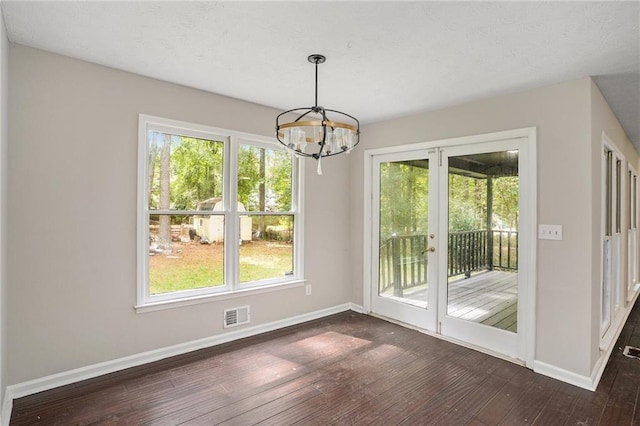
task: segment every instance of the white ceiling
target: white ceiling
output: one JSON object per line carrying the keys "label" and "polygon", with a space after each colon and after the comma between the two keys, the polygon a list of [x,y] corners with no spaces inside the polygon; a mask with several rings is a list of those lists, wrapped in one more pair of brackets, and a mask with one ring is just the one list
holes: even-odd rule
{"label": "white ceiling", "polygon": [[136,2],[110,1],[3,1],[2,9],[9,38],[13,42],[200,89],[282,109],[313,105],[314,67],[305,59],[312,53],[325,54],[328,61],[319,68],[319,105],[350,113],[366,123],[436,109],[465,102],[592,75],[640,152],[640,2],[621,2],[327,2],[148,1]]}

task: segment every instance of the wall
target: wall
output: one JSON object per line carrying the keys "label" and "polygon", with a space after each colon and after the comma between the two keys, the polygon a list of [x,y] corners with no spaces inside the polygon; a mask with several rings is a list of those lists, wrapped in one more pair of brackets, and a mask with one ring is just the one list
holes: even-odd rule
{"label": "wall", "polygon": [[[362,149],[421,142],[535,126],[537,130],[538,156],[537,174],[538,197],[537,214],[539,223],[563,225],[563,241],[538,240],[537,253],[536,360],[587,377],[591,375],[591,313],[587,307],[592,306],[592,271],[584,266],[592,263],[592,208],[594,197],[590,184],[592,180],[589,118],[590,79],[585,78],[556,85],[466,104],[442,110],[405,117],[364,126],[362,134]],[[351,238],[353,297],[355,303],[363,304],[363,225],[363,154],[359,152],[351,158]]]}
{"label": "wall", "polygon": [[[602,207],[600,197],[602,173],[601,167],[602,149],[602,135],[604,131],[618,148],[629,163],[635,167],[636,171],[640,171],[638,155],[636,151],[595,83],[591,80],[589,89],[590,99],[590,123],[592,163],[593,173],[591,183],[594,193],[592,208],[593,221],[592,226],[592,279],[591,283],[592,301],[591,309],[593,313],[591,324],[592,329],[591,338],[591,363],[593,368],[605,354],[604,350],[600,352],[600,316],[601,294],[602,260]],[[628,207],[624,207],[622,218],[622,257],[623,261],[622,280],[625,289],[624,296],[626,301],[627,295],[628,272],[627,265],[628,253],[626,232],[629,222]],[[626,204],[626,186],[623,195]],[[628,304],[627,309],[632,308]],[[614,338],[612,345],[616,343]],[[626,182],[626,177],[622,179]]]}
{"label": "wall", "polygon": [[8,41],[4,24],[4,19],[0,15],[0,401],[4,401],[4,397],[7,384],[7,339],[6,335],[7,323],[6,295],[7,277],[6,259],[7,255],[6,244],[7,201],[6,197],[7,191],[7,153],[8,129]]}
{"label": "wall", "polygon": [[249,304],[252,310],[252,326],[347,303],[352,296],[348,279],[348,222],[337,219],[348,215],[347,158],[337,158],[323,163],[324,176],[316,176],[314,163],[307,161],[305,196],[305,269],[309,284],[313,284],[313,296],[306,296],[303,287],[227,300],[140,314],[133,312],[136,301],[136,185],[138,114],[142,113],[262,135],[272,135],[277,110],[111,69],[13,44],[9,46],[10,100],[8,191],[8,316],[8,359],[10,366],[7,384],[14,384],[68,370],[222,333],[222,309]]}

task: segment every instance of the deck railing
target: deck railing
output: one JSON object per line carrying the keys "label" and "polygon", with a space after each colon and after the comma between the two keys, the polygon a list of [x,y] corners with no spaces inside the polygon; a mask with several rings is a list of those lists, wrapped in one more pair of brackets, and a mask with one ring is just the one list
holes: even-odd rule
{"label": "deck railing", "polygon": [[[499,269],[504,270],[518,270],[518,231],[491,230],[477,230],[473,231],[450,233],[448,244],[448,276],[469,275],[474,271]],[[404,290],[426,284],[427,280],[427,235],[412,235],[410,236],[393,236],[382,243],[379,252],[379,286],[380,292],[384,292],[393,287],[395,296],[402,296]]]}
{"label": "deck railing", "polygon": [[379,281],[380,290],[385,291],[393,285],[395,296],[402,296],[403,290],[409,288],[421,285],[427,283],[427,262],[426,258],[427,240],[427,235],[415,235],[411,236],[393,236],[387,240],[381,245],[379,253],[380,270]]}

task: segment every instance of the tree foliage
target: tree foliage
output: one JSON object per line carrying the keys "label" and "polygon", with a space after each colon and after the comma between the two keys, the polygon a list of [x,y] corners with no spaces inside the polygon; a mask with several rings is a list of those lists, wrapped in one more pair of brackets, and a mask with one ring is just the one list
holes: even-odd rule
{"label": "tree foliage", "polygon": [[[425,167],[426,163],[390,162],[380,164],[380,193],[379,197],[380,219],[380,237],[383,242],[392,235],[424,235],[428,233],[428,212],[429,170]],[[487,178],[467,176],[451,171],[448,175],[448,186],[449,206],[448,210],[449,232],[458,232],[487,229]],[[518,208],[519,184],[517,176],[492,177],[492,208],[493,212],[490,222],[491,229],[505,229],[518,230]]]}
{"label": "tree foliage", "polygon": [[382,242],[394,234],[399,235],[409,235],[426,234],[428,230],[428,205],[429,171],[425,168],[407,164],[388,162],[380,165],[380,198],[379,202],[380,214],[380,237]]}
{"label": "tree foliage", "polygon": [[[238,200],[244,204],[246,209],[250,211],[289,211],[291,207],[291,187],[292,159],[290,154],[284,151],[267,149],[249,145],[243,145],[240,149],[238,155]],[[263,167],[260,166],[263,160]]]}
{"label": "tree foliage", "polygon": [[162,205],[160,190],[163,181],[162,176],[162,162],[153,157],[161,156],[164,137],[170,138],[169,193],[169,200],[168,207],[173,210],[195,210],[199,202],[210,198],[222,196],[223,162],[223,143],[219,142],[174,135],[169,135],[153,132],[150,137],[149,156],[150,173],[149,204],[150,208],[155,209]]}
{"label": "tree foliage", "polygon": [[223,143],[180,136],[172,139],[172,154],[171,169],[172,173],[171,184],[171,204],[174,209],[185,210],[195,210],[199,202],[212,198],[222,196],[223,184]]}
{"label": "tree foliage", "polygon": [[[223,194],[224,158],[224,142],[152,132],[149,135],[148,155],[149,209],[197,210],[200,203],[206,200],[221,198]],[[238,151],[238,199],[245,207],[247,211],[289,211],[291,207],[292,157],[287,152],[243,144]],[[187,216],[172,216],[173,223],[181,223],[188,220]],[[276,224],[282,220],[275,219]]]}
{"label": "tree foliage", "polygon": [[459,232],[486,229],[487,223],[487,194],[486,179],[479,179],[450,173],[448,177],[449,203],[449,228],[450,232]]}

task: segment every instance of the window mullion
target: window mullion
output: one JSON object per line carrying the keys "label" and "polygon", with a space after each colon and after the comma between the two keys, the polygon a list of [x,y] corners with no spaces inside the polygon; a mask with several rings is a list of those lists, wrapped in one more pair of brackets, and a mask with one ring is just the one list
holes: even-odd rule
{"label": "window mullion", "polygon": [[239,142],[237,136],[231,136],[229,145],[225,148],[225,161],[227,165],[224,169],[225,189],[225,242],[224,246],[225,254],[225,284],[232,290],[237,289],[239,280],[239,219],[237,209],[238,199],[237,194],[238,154],[238,146]]}
{"label": "window mullion", "polygon": [[298,277],[304,277],[304,251],[304,215],[302,212],[304,204],[304,189],[302,186],[304,171],[304,164],[299,157],[294,157],[292,165],[292,204],[291,208],[294,213],[294,269]]}

